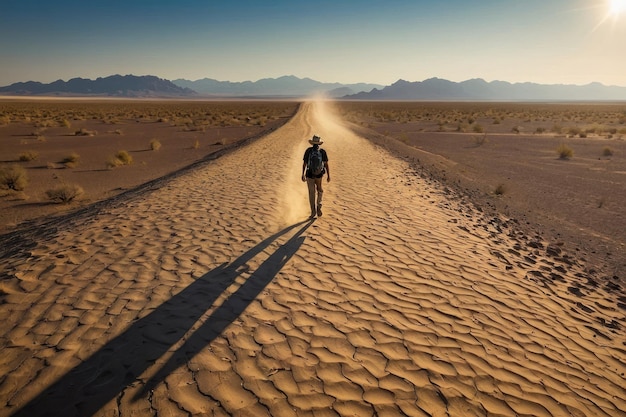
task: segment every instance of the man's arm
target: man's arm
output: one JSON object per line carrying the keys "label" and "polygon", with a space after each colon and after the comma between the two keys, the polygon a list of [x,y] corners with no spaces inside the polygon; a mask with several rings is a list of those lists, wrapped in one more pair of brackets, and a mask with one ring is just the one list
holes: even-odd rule
{"label": "man's arm", "polygon": [[323,161],[326,173],[327,173],[327,182],[330,182],[331,179],[329,166],[328,161],[328,156],[326,151],[324,150],[322,150],[323,156]]}
{"label": "man's arm", "polygon": [[304,154],[303,158],[302,173],[301,178],[303,182],[306,181],[305,172],[306,172],[308,157],[310,151],[307,149]]}

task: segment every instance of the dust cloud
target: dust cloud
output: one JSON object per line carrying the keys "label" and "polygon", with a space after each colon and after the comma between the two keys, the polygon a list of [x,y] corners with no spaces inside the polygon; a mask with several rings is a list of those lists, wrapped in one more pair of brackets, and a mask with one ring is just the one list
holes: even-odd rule
{"label": "dust cloud", "polygon": [[314,134],[320,136],[323,142],[322,147],[328,151],[331,176],[331,182],[323,181],[325,207],[331,205],[334,198],[334,191],[341,182],[341,171],[333,168],[349,160],[350,150],[357,146],[359,141],[351,131],[344,126],[328,102],[321,98],[302,104],[309,107],[308,111],[300,111],[290,123],[276,133],[281,135],[289,135],[289,139],[292,144],[285,152],[290,152],[286,166],[283,174],[284,180],[279,191],[281,226],[291,225],[295,223],[306,219],[310,214],[310,210],[306,183],[301,181],[302,164],[304,152],[311,145],[307,142]]}

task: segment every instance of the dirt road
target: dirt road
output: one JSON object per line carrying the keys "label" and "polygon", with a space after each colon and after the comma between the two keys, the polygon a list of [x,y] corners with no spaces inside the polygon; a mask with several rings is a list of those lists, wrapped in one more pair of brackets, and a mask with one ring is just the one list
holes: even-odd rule
{"label": "dirt road", "polygon": [[[320,102],[305,103],[293,120],[272,134],[155,189],[38,238],[37,244],[0,260],[2,300],[0,307],[0,387],[1,415],[124,416],[405,416],[613,416],[626,415],[625,319],[617,288],[593,285],[573,258],[565,257],[508,229],[503,221],[482,224],[473,208],[414,174],[407,164],[349,132]],[[324,217],[310,221],[305,186],[300,179],[302,156],[313,133],[321,136],[330,159],[332,181],[326,184]]]}

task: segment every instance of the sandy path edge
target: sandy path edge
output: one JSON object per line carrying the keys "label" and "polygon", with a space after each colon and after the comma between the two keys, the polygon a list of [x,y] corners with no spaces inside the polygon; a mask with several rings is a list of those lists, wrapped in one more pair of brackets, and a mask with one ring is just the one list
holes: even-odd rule
{"label": "sandy path edge", "polygon": [[406,144],[356,124],[346,123],[349,129],[398,157],[409,161],[414,169],[423,179],[454,191],[450,197],[469,201],[482,212],[483,221],[489,222],[496,217],[504,219],[521,233],[527,236],[533,241],[542,241],[554,248],[559,248],[560,253],[567,254],[578,262],[585,265],[588,273],[603,282],[614,282],[626,288],[626,250],[622,244],[582,229],[575,222],[553,224],[554,216],[548,216],[528,209],[526,205],[520,204],[518,208],[513,200],[504,203],[478,189],[477,181],[472,178],[465,178],[464,174],[458,171],[455,162],[446,158]]}

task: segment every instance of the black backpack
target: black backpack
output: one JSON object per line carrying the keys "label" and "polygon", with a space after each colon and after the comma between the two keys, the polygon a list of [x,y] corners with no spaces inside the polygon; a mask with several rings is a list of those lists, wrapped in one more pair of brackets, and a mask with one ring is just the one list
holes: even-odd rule
{"label": "black backpack", "polygon": [[323,162],[322,151],[318,148],[313,147],[310,152],[309,157],[308,166],[310,171],[313,176],[318,176],[324,173],[324,164]]}

